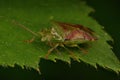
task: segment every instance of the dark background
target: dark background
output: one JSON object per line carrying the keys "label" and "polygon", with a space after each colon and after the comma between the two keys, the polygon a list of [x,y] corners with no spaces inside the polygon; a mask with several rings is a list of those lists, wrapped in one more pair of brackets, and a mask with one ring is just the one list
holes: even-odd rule
{"label": "dark background", "polygon": [[[35,70],[30,68],[31,69],[25,68],[27,67],[22,68],[18,65],[15,65],[15,67],[6,67],[0,66],[0,80],[66,80],[86,80],[120,80],[120,75],[115,73],[114,71],[106,69],[104,69],[98,65],[97,64],[98,68],[96,69],[93,67],[85,63],[79,63],[75,61],[71,60],[71,65],[69,65],[66,63],[59,60],[55,63],[54,62],[42,59],[40,61],[40,69],[42,73],[42,75],[38,75],[40,74]],[[120,51],[119,53],[120,47],[120,12],[120,1],[118,0],[86,0],[87,4],[92,7],[96,10],[95,13],[91,13],[90,16],[94,17],[101,25],[105,26],[105,30],[113,37],[114,41],[114,43],[109,42],[109,44],[113,46],[113,50],[118,58],[120,59]]]}

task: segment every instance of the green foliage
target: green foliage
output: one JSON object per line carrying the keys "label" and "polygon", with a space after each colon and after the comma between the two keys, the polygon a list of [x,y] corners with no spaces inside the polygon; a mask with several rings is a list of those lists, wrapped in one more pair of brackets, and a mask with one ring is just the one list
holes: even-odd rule
{"label": "green foliage", "polygon": [[[23,29],[22,29],[13,23],[11,22],[14,20],[26,26],[35,32],[37,32],[45,28],[51,27],[51,24],[49,23],[51,19],[59,21],[77,24],[81,24],[90,28],[95,32],[98,38],[98,40],[94,42],[90,43],[88,43],[89,45],[85,48],[88,52],[87,54],[81,53],[83,52],[75,48],[71,49],[72,48],[68,48],[75,53],[73,54],[79,59],[96,67],[96,63],[97,64],[104,67],[104,68],[108,68],[113,70],[117,72],[120,71],[120,65],[119,61],[114,54],[111,49],[111,45],[108,45],[107,41],[112,40],[110,36],[105,32],[102,30],[103,26],[99,25],[98,22],[91,17],[89,15],[90,12],[94,11],[91,7],[87,6],[86,3],[79,0],[70,0],[72,1],[66,0],[42,0],[26,1],[22,0],[20,1],[15,0],[12,2],[8,2],[7,4],[4,0],[0,2],[0,51],[0,64],[3,65],[8,65],[12,66],[15,64],[19,64],[17,65],[32,67],[36,69],[38,68],[39,58],[44,58],[47,52],[50,48],[46,43],[41,42],[39,38],[36,38],[35,42],[29,44],[24,42],[24,40],[32,39],[33,35]],[[58,53],[54,52],[49,56],[49,59],[55,61],[55,59],[59,59],[70,63],[70,55],[67,51],[62,48],[59,48],[61,54],[56,54]]]}

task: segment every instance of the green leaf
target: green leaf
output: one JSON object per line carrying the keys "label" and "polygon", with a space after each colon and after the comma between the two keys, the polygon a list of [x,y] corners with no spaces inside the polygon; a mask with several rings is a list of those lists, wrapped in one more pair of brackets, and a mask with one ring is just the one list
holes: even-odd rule
{"label": "green leaf", "polygon": [[[47,52],[51,47],[46,44],[47,43],[41,42],[39,38],[36,38],[34,42],[29,44],[24,42],[24,40],[28,40],[32,38],[34,36],[25,30],[23,29],[22,29],[13,23],[11,22],[14,20],[26,26],[30,29],[35,32],[39,32],[42,28],[43,29],[53,26],[49,23],[51,19],[58,21],[72,23],[76,24],[80,24],[90,28],[95,32],[98,38],[98,40],[94,42],[90,43],[88,43],[88,48],[84,48],[89,52],[85,54],[81,51],[79,49],[73,48],[74,49],[68,48],[68,49],[74,52],[74,55],[79,59],[95,67],[96,67],[96,63],[97,64],[104,67],[104,68],[108,68],[113,70],[117,72],[120,71],[120,63],[119,61],[113,52],[112,53],[111,46],[106,42],[113,39],[107,34],[107,33],[103,31],[103,26],[99,25],[98,22],[88,15],[93,11],[95,10],[89,6],[86,5],[86,3],[79,0],[45,0],[25,0],[27,1],[21,0],[15,0],[11,2],[9,1],[1,0],[0,3],[0,64],[3,65],[8,65],[12,66],[15,64],[19,64],[17,65],[32,67],[36,69],[38,68],[39,59],[41,58],[45,58],[45,56]],[[59,59],[66,62],[70,63],[70,55],[67,51],[62,48],[58,48],[61,54],[57,54],[55,51],[50,54],[49,59],[55,61],[55,59]]]}

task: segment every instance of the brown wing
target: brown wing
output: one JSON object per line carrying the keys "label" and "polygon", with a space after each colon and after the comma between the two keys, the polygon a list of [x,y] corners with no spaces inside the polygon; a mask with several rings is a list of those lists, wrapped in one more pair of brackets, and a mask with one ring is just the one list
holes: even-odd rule
{"label": "brown wing", "polygon": [[72,24],[61,22],[54,21],[55,23],[59,25],[62,29],[66,31],[66,30],[69,31],[67,30],[72,30],[76,28],[80,28],[79,29],[89,33],[92,34],[95,32],[89,28],[83,26],[78,24]]}
{"label": "brown wing", "polygon": [[79,28],[81,30],[82,30],[88,33],[93,34],[95,32],[89,28],[83,26],[79,24],[76,24],[72,27]]}
{"label": "brown wing", "polygon": [[59,25],[59,27],[60,27],[65,31],[74,30],[72,29],[77,28],[73,26],[75,25],[71,24],[62,22],[54,21],[55,24]]}

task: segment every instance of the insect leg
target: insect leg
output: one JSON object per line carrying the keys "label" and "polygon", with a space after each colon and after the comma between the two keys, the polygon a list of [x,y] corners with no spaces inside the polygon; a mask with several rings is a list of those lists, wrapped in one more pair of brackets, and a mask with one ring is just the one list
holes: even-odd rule
{"label": "insect leg", "polygon": [[75,46],[82,51],[82,52],[86,54],[87,53],[89,52],[83,48],[79,47],[79,45]]}
{"label": "insect leg", "polygon": [[28,43],[32,43],[35,39],[35,37],[31,37],[33,38],[29,40],[24,40],[24,42]]}
{"label": "insect leg", "polygon": [[55,51],[56,51],[58,55],[61,55],[60,51],[56,48],[55,47]]}
{"label": "insect leg", "polygon": [[48,57],[54,49],[56,49],[59,45],[60,44],[56,44],[55,46],[48,50],[48,52],[45,57],[47,60]]}
{"label": "insect leg", "polygon": [[71,51],[63,45],[62,46],[63,48],[70,53],[70,54],[73,58],[74,59],[78,61],[80,60],[78,59],[77,58],[72,51]]}
{"label": "insect leg", "polygon": [[[61,55],[60,51],[56,48],[55,47],[55,51],[60,55]],[[47,43],[52,47],[55,45],[50,42]]]}

